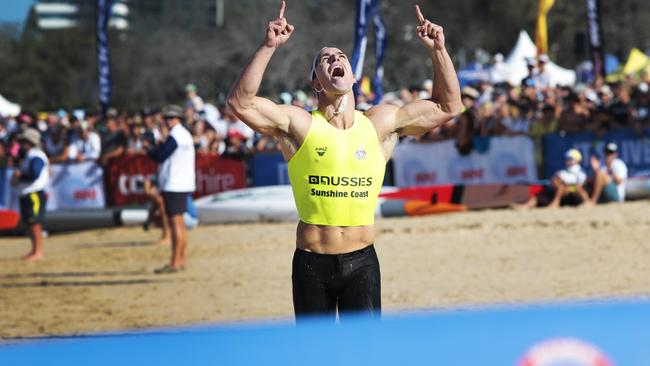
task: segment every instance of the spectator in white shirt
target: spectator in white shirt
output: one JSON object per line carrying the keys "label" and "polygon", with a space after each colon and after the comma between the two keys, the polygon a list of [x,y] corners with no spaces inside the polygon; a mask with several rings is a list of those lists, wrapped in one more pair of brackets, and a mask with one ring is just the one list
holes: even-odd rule
{"label": "spectator in white shirt", "polygon": [[625,163],[617,155],[618,146],[612,142],[605,145],[604,151],[605,159],[605,166],[601,165],[600,161],[593,155],[591,159],[591,166],[594,172],[594,186],[591,198],[588,202],[588,204],[615,202],[623,202],[625,199],[625,187],[628,175],[628,169]]}
{"label": "spectator in white shirt", "polygon": [[101,140],[99,135],[94,131],[92,131],[86,121],[82,121],[80,125],[81,129],[80,138],[74,141],[70,146],[68,152],[69,159],[79,161],[97,160],[101,154]]}
{"label": "spectator in white shirt", "polygon": [[551,78],[550,73],[546,69],[546,65],[550,60],[547,54],[543,54],[539,56],[537,67],[538,67],[538,71],[534,77],[536,91],[541,91],[546,89],[552,87],[551,82]]}

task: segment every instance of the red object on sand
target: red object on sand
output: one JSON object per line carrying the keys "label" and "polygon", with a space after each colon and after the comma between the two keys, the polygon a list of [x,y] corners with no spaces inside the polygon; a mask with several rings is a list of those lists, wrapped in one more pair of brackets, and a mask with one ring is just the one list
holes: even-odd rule
{"label": "red object on sand", "polygon": [[18,212],[10,210],[0,210],[0,231],[16,229],[20,219],[20,215]]}

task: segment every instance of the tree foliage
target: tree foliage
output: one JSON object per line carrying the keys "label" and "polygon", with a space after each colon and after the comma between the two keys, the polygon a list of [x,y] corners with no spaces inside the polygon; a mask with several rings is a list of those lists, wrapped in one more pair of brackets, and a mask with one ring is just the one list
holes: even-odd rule
{"label": "tree foliage", "polygon": [[[225,24],[221,28],[196,20],[183,1],[161,0],[176,4],[174,10],[157,17],[141,14],[132,20],[129,32],[110,32],[114,84],[113,105],[132,110],[183,100],[183,85],[189,82],[197,84],[202,95],[212,100],[223,98],[245,64],[263,38],[267,21],[277,14],[278,1],[226,0]],[[97,105],[95,28],[90,25],[70,30],[39,32],[29,21],[21,35],[16,25],[6,24],[0,27],[0,93],[29,109],[48,110],[64,107],[94,109]],[[276,53],[264,78],[262,94],[275,97],[281,90],[309,89],[308,69],[313,54],[324,45],[336,46],[352,53],[354,26],[354,0],[309,0],[289,2],[286,16],[296,29],[290,41]],[[521,28],[534,35],[537,6],[536,0],[508,0],[487,2],[478,0],[431,0],[421,4],[425,15],[431,20],[444,26],[449,50],[458,65],[473,59],[475,49],[482,48],[491,53],[508,52]],[[381,11],[388,28],[389,41],[385,64],[385,88],[391,89],[418,83],[431,76],[430,61],[414,35],[416,20],[413,10],[414,0],[395,1],[381,0]],[[623,0],[616,2],[602,1],[604,37],[608,51],[623,59],[632,47],[650,48],[650,8],[645,0]],[[586,40],[587,27],[585,1],[556,0],[548,16],[551,57],[563,66],[571,67],[581,60],[588,58]],[[365,71],[372,74],[374,67],[373,33],[371,29]]]}

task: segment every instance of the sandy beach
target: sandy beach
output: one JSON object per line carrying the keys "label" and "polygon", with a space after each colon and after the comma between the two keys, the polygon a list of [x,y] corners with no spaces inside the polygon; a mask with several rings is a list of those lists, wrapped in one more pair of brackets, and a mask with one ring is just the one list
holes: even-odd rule
{"label": "sandy beach", "polygon": [[[183,273],[171,275],[154,275],[153,270],[168,261],[169,248],[152,245],[158,238],[159,230],[146,232],[139,228],[124,228],[55,235],[45,239],[45,261],[25,263],[18,259],[30,249],[27,237],[0,237],[0,337],[4,339],[77,334],[197,324],[292,318],[291,282],[291,260],[294,248],[295,223],[201,226],[190,233],[188,269]],[[376,246],[382,267],[382,300],[385,313],[396,311],[565,300],[650,296],[650,201],[592,207],[526,211],[491,210],[415,218],[385,219],[377,222],[379,233]]]}

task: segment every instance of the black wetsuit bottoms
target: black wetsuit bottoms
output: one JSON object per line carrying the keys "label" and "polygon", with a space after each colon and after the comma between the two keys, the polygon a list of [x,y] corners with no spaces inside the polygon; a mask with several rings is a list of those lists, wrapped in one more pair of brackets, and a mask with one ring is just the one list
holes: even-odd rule
{"label": "black wetsuit bottoms", "polygon": [[381,302],[380,269],[378,260],[373,244],[363,249],[349,253],[334,255],[319,254],[297,249],[294,254],[292,268],[293,300],[297,322],[313,315],[329,315],[335,321],[337,307],[340,318],[353,313],[373,316],[379,318],[381,314]]}

